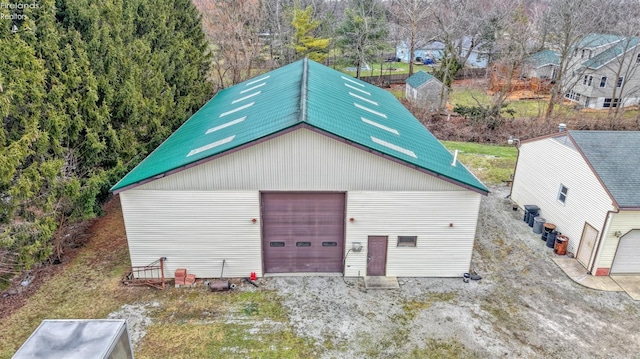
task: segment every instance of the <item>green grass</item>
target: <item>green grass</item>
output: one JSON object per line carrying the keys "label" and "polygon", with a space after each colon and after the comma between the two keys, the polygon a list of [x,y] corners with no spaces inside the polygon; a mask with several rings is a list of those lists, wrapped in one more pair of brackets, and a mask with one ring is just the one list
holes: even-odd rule
{"label": "green grass", "polygon": [[[409,74],[409,64],[402,62],[392,62],[388,63],[382,63],[382,75]],[[361,70],[361,76],[377,76],[381,74],[380,63],[370,64],[371,70]],[[429,73],[433,73],[433,67],[429,66],[421,65],[414,65],[414,73],[421,70]],[[356,75],[356,71],[347,71],[345,67],[339,70],[352,76]]]}
{"label": "green grass", "polygon": [[[485,92],[479,89],[463,88],[454,88],[449,95],[449,102],[455,107],[456,105],[469,106],[479,106],[477,105],[487,106],[491,104],[492,100],[492,96],[487,95]],[[511,109],[515,111],[514,118],[529,117],[538,117],[544,115],[547,105],[547,100],[543,99],[539,100],[527,100],[509,101],[505,102],[507,106],[503,107],[503,116],[507,118],[512,116],[504,112],[504,110]],[[561,106],[564,110],[567,106]]]}
{"label": "green grass", "polygon": [[442,141],[445,147],[451,151],[457,149],[459,152],[458,159],[485,184],[500,184],[504,180],[510,179],[514,171],[517,157],[517,149],[513,146],[486,145],[474,143]]}

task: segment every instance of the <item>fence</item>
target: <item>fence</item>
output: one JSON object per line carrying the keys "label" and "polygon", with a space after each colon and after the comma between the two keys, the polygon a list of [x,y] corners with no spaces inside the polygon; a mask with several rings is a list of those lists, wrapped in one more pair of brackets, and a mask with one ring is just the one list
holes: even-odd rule
{"label": "fence", "polygon": [[388,75],[362,76],[360,78],[360,80],[364,81],[371,84],[382,86],[393,84],[401,84],[406,82],[406,79],[410,76],[407,74],[390,74]]}

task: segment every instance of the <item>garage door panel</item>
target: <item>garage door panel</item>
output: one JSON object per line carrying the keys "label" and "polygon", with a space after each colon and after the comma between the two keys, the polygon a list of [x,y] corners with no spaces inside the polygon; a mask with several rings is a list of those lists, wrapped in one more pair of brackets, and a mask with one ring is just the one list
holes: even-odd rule
{"label": "garage door panel", "polygon": [[[262,193],[262,202],[263,246],[265,273],[317,272],[342,272],[342,256],[344,252],[344,214],[345,204],[344,193]],[[276,247],[271,243],[277,242]]]}
{"label": "garage door panel", "polygon": [[611,274],[640,274],[640,229],[636,229],[621,237],[611,269]]}

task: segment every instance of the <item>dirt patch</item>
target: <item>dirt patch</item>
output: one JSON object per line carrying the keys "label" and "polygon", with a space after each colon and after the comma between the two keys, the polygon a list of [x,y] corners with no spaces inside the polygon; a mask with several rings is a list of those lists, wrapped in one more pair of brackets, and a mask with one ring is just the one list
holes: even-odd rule
{"label": "dirt patch", "polygon": [[628,357],[640,351],[640,335],[636,330],[640,304],[621,292],[601,292],[585,288],[570,280],[550,259],[557,255],[522,221],[522,211],[512,211],[511,201],[505,198],[509,193],[507,187],[497,187],[489,197],[483,198],[472,266],[484,279],[464,283],[462,278],[400,278],[400,290],[365,290],[361,279],[334,277],[280,277],[264,279],[267,288],[277,290],[288,310],[290,320],[299,336],[313,339],[317,344],[321,358],[350,357],[409,357],[444,348],[457,348],[454,355],[460,357]]}
{"label": "dirt patch", "polygon": [[119,198],[114,197],[104,204],[103,209],[105,214],[98,218],[78,223],[67,224],[59,235],[66,237],[63,253],[57,261],[46,262],[37,266],[31,270],[21,274],[12,279],[10,286],[0,294],[0,320],[8,316],[24,305],[29,297],[38,291],[42,285],[63,271],[77,256],[83,247],[89,246],[95,250],[96,257],[103,261],[108,260],[118,253],[115,249],[126,246],[126,237],[122,236],[115,239],[105,233],[124,233],[124,224],[122,218]]}

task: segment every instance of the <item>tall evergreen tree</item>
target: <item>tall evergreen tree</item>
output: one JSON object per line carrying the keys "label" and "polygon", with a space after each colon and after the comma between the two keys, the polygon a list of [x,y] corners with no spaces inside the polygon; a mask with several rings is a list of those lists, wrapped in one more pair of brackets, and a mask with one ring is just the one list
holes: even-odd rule
{"label": "tall evergreen tree", "polygon": [[295,49],[297,54],[302,57],[306,57],[318,62],[322,62],[328,57],[328,48],[331,42],[331,38],[317,38],[314,33],[321,24],[320,20],[313,20],[313,8],[309,6],[304,10],[295,7],[292,23],[295,30],[292,47]]}
{"label": "tall evergreen tree", "polygon": [[345,18],[338,29],[339,38],[337,43],[343,54],[351,62],[356,65],[356,77],[359,78],[362,66],[373,60],[387,45],[386,41],[388,33],[386,14],[382,5],[376,0],[351,0],[351,3],[345,12]]}
{"label": "tall evergreen tree", "polygon": [[52,239],[61,223],[92,217],[100,211],[99,204],[115,181],[134,166],[200,107],[211,95],[211,86],[206,80],[209,58],[198,12],[188,0],[107,0],[100,2],[85,0],[41,0],[37,9],[23,10],[28,19],[21,23],[15,35],[0,27],[0,68],[7,69],[0,77],[0,118],[3,124],[0,134],[0,249],[18,254],[21,267],[28,267],[50,256],[54,248]]}

